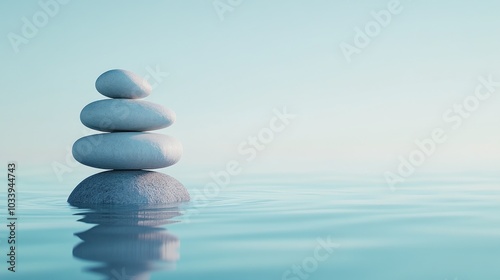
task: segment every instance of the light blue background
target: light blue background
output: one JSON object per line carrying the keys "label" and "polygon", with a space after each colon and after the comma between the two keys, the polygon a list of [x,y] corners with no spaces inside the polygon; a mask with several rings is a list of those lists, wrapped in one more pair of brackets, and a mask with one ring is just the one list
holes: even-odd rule
{"label": "light blue background", "polygon": [[[162,104],[177,112],[177,123],[161,131],[182,140],[185,151],[183,159],[175,166],[162,170],[184,182],[192,180],[208,181],[210,171],[223,170],[227,161],[234,159],[244,163],[244,174],[282,173],[287,174],[328,174],[334,176],[369,176],[382,180],[384,171],[396,171],[399,156],[407,156],[415,147],[414,141],[428,136],[435,127],[446,129],[448,138],[415,174],[447,172],[496,172],[500,163],[500,97],[495,94],[484,102],[458,130],[452,130],[440,117],[449,108],[474,92],[478,77],[491,74],[494,80],[500,81],[499,1],[401,1],[402,12],[392,17],[391,23],[348,63],[339,48],[341,42],[353,44],[356,27],[362,28],[373,19],[369,12],[385,9],[388,1],[245,1],[220,19],[211,1],[70,1],[32,38],[15,53],[8,39],[8,33],[21,34],[23,16],[30,19],[41,9],[37,1],[0,1],[0,61],[1,93],[1,161],[16,160],[25,177],[36,175],[70,191],[73,185],[98,170],[78,165],[59,182],[53,171],[54,162],[65,163],[68,150],[76,139],[91,132],[79,122],[79,112],[87,103],[104,98],[94,88],[95,79],[104,71],[115,68],[127,69],[142,75],[148,75],[147,69],[156,67],[169,74],[146,100]],[[267,126],[275,108],[285,107],[298,117],[249,163],[237,151],[238,144]]]}

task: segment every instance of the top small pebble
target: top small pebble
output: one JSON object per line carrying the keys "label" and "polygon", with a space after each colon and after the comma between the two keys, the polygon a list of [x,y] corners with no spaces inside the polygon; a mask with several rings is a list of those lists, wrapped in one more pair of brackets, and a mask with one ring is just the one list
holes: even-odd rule
{"label": "top small pebble", "polygon": [[106,96],[112,98],[116,98],[137,99],[147,97],[151,92],[152,88],[147,80],[127,70],[115,69],[114,70],[110,70],[100,75],[97,79],[95,84],[97,91]]}

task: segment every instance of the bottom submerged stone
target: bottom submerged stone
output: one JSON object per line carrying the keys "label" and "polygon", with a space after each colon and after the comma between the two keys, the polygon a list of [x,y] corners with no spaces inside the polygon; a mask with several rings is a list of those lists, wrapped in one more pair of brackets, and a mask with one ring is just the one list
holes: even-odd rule
{"label": "bottom submerged stone", "polygon": [[102,204],[160,204],[180,202],[190,200],[189,194],[184,186],[178,181],[172,177],[162,173],[151,171],[138,170],[124,171],[113,170],[103,172],[90,176],[77,185],[68,198],[68,202],[72,205],[76,206],[80,206]]}

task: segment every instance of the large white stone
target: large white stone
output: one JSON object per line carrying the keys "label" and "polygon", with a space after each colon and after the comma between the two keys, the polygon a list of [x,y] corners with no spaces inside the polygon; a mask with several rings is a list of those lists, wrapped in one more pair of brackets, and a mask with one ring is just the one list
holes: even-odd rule
{"label": "large white stone", "polygon": [[180,158],[182,154],[182,146],[180,142],[173,138],[165,135],[153,133],[139,132],[115,132],[111,133],[105,133],[86,136],[79,139],[74,143],[72,150],[73,155],[76,160],[85,165],[98,168],[107,169],[130,170],[163,168],[175,164]]}
{"label": "large white stone", "polygon": [[144,131],[160,129],[170,126],[175,120],[175,113],[167,108],[155,103],[141,100],[119,99],[106,99],[93,102],[84,107],[80,115],[81,122],[86,126],[90,128],[106,132],[121,131]]}
{"label": "large white stone", "polygon": [[151,93],[152,88],[147,80],[127,70],[116,69],[110,70],[100,75],[97,79],[95,84],[97,91],[106,96],[112,98],[125,98],[132,99],[143,98],[147,96]]}
{"label": "large white stone", "polygon": [[178,181],[172,177],[162,173],[151,171],[135,170],[133,171],[107,171],[92,175],[81,182],[73,191],[69,196],[68,201],[71,205],[83,207],[88,207],[92,205],[100,205],[105,204],[109,205],[144,204],[165,204],[191,200],[189,194],[184,186]]}

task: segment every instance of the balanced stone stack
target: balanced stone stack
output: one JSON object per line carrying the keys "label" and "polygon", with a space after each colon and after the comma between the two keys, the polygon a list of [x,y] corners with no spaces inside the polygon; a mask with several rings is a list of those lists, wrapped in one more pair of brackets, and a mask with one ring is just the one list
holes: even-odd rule
{"label": "balanced stone stack", "polygon": [[182,184],[175,179],[162,173],[144,170],[167,167],[178,162],[182,154],[182,144],[173,138],[162,134],[146,132],[170,126],[176,120],[174,112],[158,104],[137,99],[147,97],[151,92],[152,88],[146,80],[131,72],[124,70],[110,70],[99,76],[96,82],[96,90],[110,99],[99,100],[91,103],[84,107],[80,115],[81,122],[89,128],[105,132],[81,138],[74,143],[72,151],[74,157],[78,162],[91,167],[111,170],[92,175],[84,180],[76,187],[68,198],[68,202],[73,205],[118,204],[155,204],[185,201],[190,199],[188,192]]}

